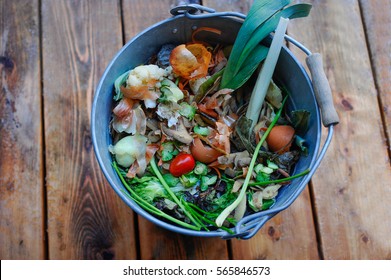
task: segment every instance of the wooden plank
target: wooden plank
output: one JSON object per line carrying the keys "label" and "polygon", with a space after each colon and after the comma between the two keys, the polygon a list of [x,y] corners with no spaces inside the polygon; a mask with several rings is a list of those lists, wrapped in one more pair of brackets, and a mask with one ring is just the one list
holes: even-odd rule
{"label": "wooden plank", "polygon": [[375,75],[375,82],[379,95],[379,100],[384,120],[385,131],[388,142],[389,153],[391,158],[391,86],[391,57],[390,53],[391,47],[391,2],[387,0],[374,1],[360,0],[361,8],[364,21],[373,70]]}
{"label": "wooden plank", "polygon": [[91,105],[95,88],[106,66],[122,45],[122,38],[119,1],[66,1],[58,1],[42,0],[44,104],[47,177],[49,259],[135,259],[137,254],[134,232],[133,214],[117,196],[107,183],[103,176],[95,159],[91,141],[90,123]]}
{"label": "wooden plank", "polygon": [[[225,241],[215,238],[196,238],[177,234],[163,230],[145,219],[139,218],[139,229],[140,243],[141,259],[228,259],[227,245]],[[144,1],[140,0],[136,1],[125,0],[123,3],[123,8],[125,32],[127,41],[139,32],[153,24],[159,21],[167,18],[171,16],[168,10],[180,2],[169,0],[162,1],[158,0]],[[125,16],[131,14],[132,12],[132,16]]]}
{"label": "wooden plank", "polygon": [[[251,239],[246,241],[236,240],[231,241],[232,258],[237,259],[319,259],[318,255],[317,244],[310,199],[308,187],[303,192],[293,204],[293,205],[267,222],[257,234]],[[241,1],[236,0],[224,1],[216,1],[204,0],[202,4],[220,11],[234,11],[246,14],[253,1],[249,0]]]}
{"label": "wooden plank", "polygon": [[203,260],[207,260],[228,259],[228,251],[226,241],[224,241],[219,238],[205,238],[188,236],[168,231],[153,224],[143,218],[139,218],[140,245],[141,259],[147,260],[160,259],[168,259],[172,260],[176,259]]}
{"label": "wooden plank", "polygon": [[123,16],[125,37],[127,41],[134,37],[138,33],[152,25],[158,22],[168,18],[172,16],[170,13],[170,9],[174,7],[178,4],[186,4],[181,2],[187,2],[185,1],[163,0],[159,1],[153,0],[149,1],[135,0],[124,0],[122,5],[123,7]]}
{"label": "wooden plank", "polygon": [[324,67],[332,88],[335,105],[340,117],[340,123],[335,130],[335,136],[324,160],[312,180],[321,249],[325,259],[389,259],[391,250],[391,224],[389,208],[386,202],[391,200],[391,190],[389,186],[391,179],[390,167],[386,144],[382,138],[383,127],[376,95],[376,91],[372,74],[358,2],[352,1],[324,0],[326,1],[308,1],[314,3],[310,18],[291,22],[290,34],[312,50],[323,54]]}
{"label": "wooden plank", "polygon": [[231,11],[239,12],[245,14],[248,12],[253,2],[253,0],[233,0],[219,1],[209,0],[206,0],[202,1],[204,6],[212,8],[216,10],[216,12],[220,12]]}
{"label": "wooden plank", "polygon": [[46,250],[45,239],[44,218],[45,214],[43,191],[43,152],[41,110],[41,90],[39,28],[39,6],[38,1],[0,1],[0,146],[0,259],[44,259]]}

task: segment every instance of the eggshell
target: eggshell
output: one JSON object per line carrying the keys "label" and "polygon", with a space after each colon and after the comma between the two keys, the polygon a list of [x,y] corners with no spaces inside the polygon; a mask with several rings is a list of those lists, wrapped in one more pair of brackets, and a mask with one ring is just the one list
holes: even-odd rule
{"label": "eggshell", "polygon": [[266,141],[270,150],[274,152],[284,152],[289,151],[293,138],[295,134],[295,131],[293,127],[288,125],[280,125],[273,127],[268,136],[266,139]]}
{"label": "eggshell", "polygon": [[194,138],[193,142],[190,147],[191,154],[193,155],[194,159],[203,163],[207,164],[217,160],[218,157],[222,155],[219,151],[216,150],[209,146],[203,144],[201,140],[197,137],[195,138]]}

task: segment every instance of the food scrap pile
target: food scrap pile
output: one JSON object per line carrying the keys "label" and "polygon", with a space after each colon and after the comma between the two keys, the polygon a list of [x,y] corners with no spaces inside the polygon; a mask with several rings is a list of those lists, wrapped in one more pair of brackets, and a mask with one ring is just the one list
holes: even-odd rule
{"label": "food scrap pile", "polygon": [[[233,46],[215,45],[198,41],[195,36],[200,32],[211,32],[219,34],[220,30],[209,28],[200,28],[194,32],[192,42],[176,45],[169,44],[161,46],[160,50],[144,65],[140,65],[118,77],[114,84],[115,89],[113,115],[110,127],[113,143],[109,149],[113,156],[113,165],[133,200],[150,213],[183,227],[196,230],[209,230],[217,227],[231,232],[230,228],[245,215],[267,209],[274,204],[279,189],[292,179],[292,168],[302,154],[306,153],[307,148],[302,137],[308,126],[309,113],[303,110],[286,113],[284,109],[287,93],[282,91],[273,80],[269,81],[267,92],[262,104],[260,115],[255,124],[245,117],[250,95],[255,82],[253,73],[238,87],[225,87],[222,81],[233,50]],[[222,217],[224,211],[228,213]]]}

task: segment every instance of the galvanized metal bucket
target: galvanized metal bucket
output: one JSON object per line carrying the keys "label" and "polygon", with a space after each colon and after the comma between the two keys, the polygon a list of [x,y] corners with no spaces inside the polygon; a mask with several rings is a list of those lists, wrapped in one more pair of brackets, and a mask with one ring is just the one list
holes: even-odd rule
{"label": "galvanized metal bucket", "polygon": [[[104,174],[113,189],[131,209],[155,224],[169,230],[183,234],[204,237],[220,237],[224,239],[234,238],[249,239],[270,219],[276,214],[290,206],[303,190],[318,167],[326,152],[333,134],[333,126],[338,123],[338,117],[335,112],[332,102],[331,93],[318,56],[313,56],[309,50],[293,39],[286,35],[286,39],[299,48],[308,56],[309,60],[308,64],[311,71],[313,82],[309,77],[301,64],[288,49],[284,47],[280,55],[274,76],[282,84],[286,87],[291,94],[287,104],[288,109],[304,109],[311,112],[310,127],[304,138],[308,144],[309,150],[309,156],[300,158],[295,167],[294,174],[310,169],[310,174],[294,180],[289,184],[280,189],[275,205],[268,210],[245,216],[232,230],[236,233],[230,234],[222,230],[208,231],[196,231],[183,228],[161,220],[150,214],[144,210],[126,195],[126,190],[112,167],[112,158],[108,150],[112,140],[109,131],[113,101],[113,83],[118,76],[131,69],[146,62],[148,58],[157,53],[161,46],[168,43],[176,44],[190,42],[193,30],[204,26],[218,29],[222,31],[221,35],[204,32],[199,39],[212,43],[232,44],[245,17],[243,14],[231,12],[218,12],[200,5],[178,6],[171,10],[173,17],[153,25],[136,36],[121,49],[109,64],[98,85],[93,103],[91,128],[94,147],[97,159]],[[328,136],[320,149],[321,135],[321,115],[321,111],[323,123],[328,129]]]}

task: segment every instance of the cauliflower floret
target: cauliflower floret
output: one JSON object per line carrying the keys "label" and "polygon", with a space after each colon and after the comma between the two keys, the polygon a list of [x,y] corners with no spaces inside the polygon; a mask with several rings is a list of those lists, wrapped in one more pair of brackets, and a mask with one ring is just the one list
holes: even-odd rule
{"label": "cauliflower floret", "polygon": [[128,98],[133,99],[139,100],[143,100],[147,108],[156,108],[156,101],[160,95],[159,86],[159,82],[164,78],[170,74],[170,71],[160,68],[156,65],[143,65],[137,67],[130,71],[128,77],[126,81],[126,88],[122,89],[123,94]]}
{"label": "cauliflower floret", "polygon": [[135,86],[133,87],[138,87],[138,86],[147,84],[151,80],[158,81],[162,79],[167,76],[167,73],[165,69],[160,68],[156,65],[150,64],[152,65],[142,65],[137,67],[130,71],[127,81],[127,85],[130,87]]}

